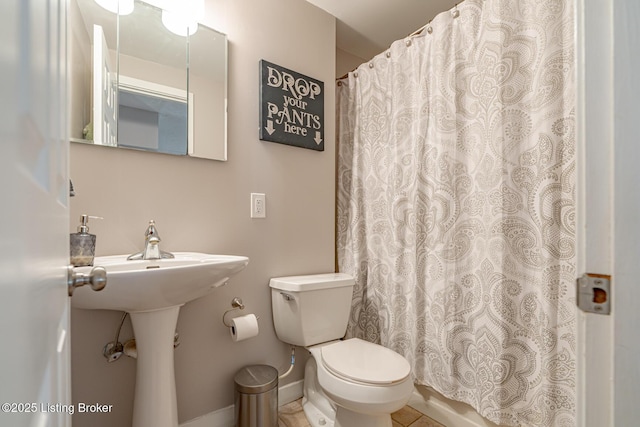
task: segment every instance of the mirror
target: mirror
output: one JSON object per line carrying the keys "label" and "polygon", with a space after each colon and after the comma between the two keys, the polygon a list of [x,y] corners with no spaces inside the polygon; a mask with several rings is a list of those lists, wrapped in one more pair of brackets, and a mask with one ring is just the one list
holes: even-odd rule
{"label": "mirror", "polygon": [[177,35],[164,26],[161,9],[153,4],[155,0],[135,0],[132,14],[117,15],[104,9],[93,0],[70,0],[71,41],[70,45],[71,101],[71,141],[219,160],[226,160],[227,39],[225,35],[198,23],[196,32],[186,36]]}

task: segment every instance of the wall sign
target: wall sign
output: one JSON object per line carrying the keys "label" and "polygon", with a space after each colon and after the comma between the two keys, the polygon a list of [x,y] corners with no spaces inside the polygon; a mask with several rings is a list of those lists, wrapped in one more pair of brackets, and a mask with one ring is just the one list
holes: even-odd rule
{"label": "wall sign", "polygon": [[281,143],[320,151],[324,151],[324,84],[320,81],[276,65],[261,59],[260,64],[261,75],[260,90],[260,140]]}

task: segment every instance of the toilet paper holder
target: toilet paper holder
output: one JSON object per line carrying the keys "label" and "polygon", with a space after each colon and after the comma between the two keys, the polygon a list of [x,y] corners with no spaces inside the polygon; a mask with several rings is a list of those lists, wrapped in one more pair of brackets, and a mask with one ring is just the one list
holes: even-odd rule
{"label": "toilet paper holder", "polygon": [[[242,301],[242,299],[238,297],[234,297],[231,302],[231,304],[232,308],[224,312],[222,319],[223,323],[226,327],[232,327],[232,324],[227,323],[226,319],[226,315],[230,312],[237,310],[242,310],[246,307],[245,306]],[[257,319],[259,319],[259,316],[256,316]]]}

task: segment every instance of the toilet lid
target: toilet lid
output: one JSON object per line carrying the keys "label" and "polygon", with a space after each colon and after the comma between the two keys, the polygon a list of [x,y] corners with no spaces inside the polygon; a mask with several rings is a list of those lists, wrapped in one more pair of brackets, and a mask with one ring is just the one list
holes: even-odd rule
{"label": "toilet lid", "polygon": [[357,338],[353,338],[325,346],[321,348],[322,361],[324,366],[335,375],[346,379],[369,384],[392,384],[404,380],[410,373],[410,366],[407,360],[397,353],[387,348]]}

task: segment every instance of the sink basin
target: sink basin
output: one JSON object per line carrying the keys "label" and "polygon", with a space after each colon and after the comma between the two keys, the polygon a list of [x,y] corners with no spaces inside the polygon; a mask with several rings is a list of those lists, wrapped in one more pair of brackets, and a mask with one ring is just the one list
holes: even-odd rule
{"label": "sink basin", "polygon": [[[106,309],[130,312],[155,310],[184,304],[205,295],[213,289],[226,283],[229,278],[246,267],[249,259],[243,256],[218,255],[190,252],[176,252],[174,259],[148,260],[127,260],[127,255],[96,257],[93,265],[105,267],[107,274],[107,285],[101,292],[94,292],[88,287],[78,288],[71,299],[72,306],[85,309]],[[80,267],[75,270],[82,273],[88,273],[92,267]]]}

